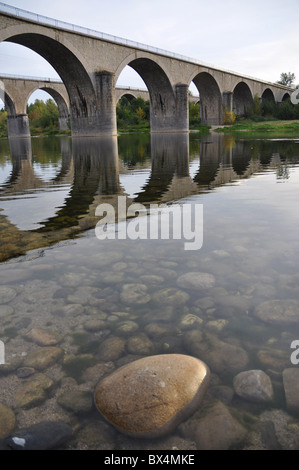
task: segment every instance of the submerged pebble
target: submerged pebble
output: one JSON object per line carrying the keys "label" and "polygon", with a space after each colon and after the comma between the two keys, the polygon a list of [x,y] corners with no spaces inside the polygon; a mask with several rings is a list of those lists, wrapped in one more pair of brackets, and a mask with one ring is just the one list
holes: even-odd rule
{"label": "submerged pebble", "polygon": [[247,370],[249,371],[244,371],[236,375],[233,380],[233,384],[236,394],[245,399],[251,401],[258,403],[263,403],[272,402],[274,395],[272,383],[270,378],[264,371],[260,370]]}
{"label": "submerged pebble", "polygon": [[9,302],[14,299],[17,294],[16,290],[13,288],[9,286],[0,286],[0,304],[5,304]]}
{"label": "submerged pebble", "polygon": [[16,419],[15,414],[13,410],[7,406],[1,403],[0,404],[0,439],[2,439],[7,436],[12,432],[14,428],[16,423]]}
{"label": "submerged pebble", "polygon": [[212,274],[201,272],[196,271],[192,272],[186,273],[178,277],[177,281],[177,285],[181,288],[192,290],[209,289],[215,285],[215,278]]}
{"label": "submerged pebble", "polygon": [[297,325],[298,321],[298,313],[299,305],[298,301],[290,299],[292,300],[270,300],[262,303],[255,309],[254,313],[257,318],[267,323],[275,325],[287,324],[292,325]]}
{"label": "submerged pebble", "polygon": [[3,318],[12,315],[14,312],[14,308],[12,306],[8,305],[0,305],[0,318]]}
{"label": "submerged pebble", "polygon": [[138,284],[126,284],[122,286],[122,291],[120,295],[120,298],[123,303],[129,305],[137,304],[140,305],[145,304],[149,302],[151,298],[147,291],[147,286],[144,284],[140,284],[136,283]]}
{"label": "submerged pebble", "polygon": [[54,422],[48,421],[46,422],[42,422],[25,429],[18,430],[5,439],[2,445],[3,449],[12,450],[54,450],[58,449],[72,437],[72,429],[68,424],[60,422]]}

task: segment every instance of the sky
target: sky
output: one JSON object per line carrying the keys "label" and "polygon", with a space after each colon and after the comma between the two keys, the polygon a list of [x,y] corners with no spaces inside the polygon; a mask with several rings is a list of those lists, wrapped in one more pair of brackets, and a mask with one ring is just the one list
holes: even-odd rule
{"label": "sky", "polygon": [[[279,80],[282,72],[293,72],[296,77],[295,84],[299,83],[299,0],[119,0],[40,0],[8,0],[2,3],[45,16],[156,47],[187,56],[218,67],[272,82]],[[58,78],[55,70],[42,58],[28,49],[11,43],[0,43],[0,73],[51,78]],[[144,83],[134,71],[127,67],[119,78],[118,85],[137,87],[145,87]]]}

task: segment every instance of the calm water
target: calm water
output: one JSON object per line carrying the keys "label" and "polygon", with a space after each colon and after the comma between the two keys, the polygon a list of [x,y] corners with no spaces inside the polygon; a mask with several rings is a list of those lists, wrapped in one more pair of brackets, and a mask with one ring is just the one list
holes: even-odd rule
{"label": "calm water", "polygon": [[[203,406],[220,401],[247,433],[241,444],[232,436],[232,448],[296,448],[299,436],[299,416],[287,409],[282,376],[283,369],[292,368],[290,343],[299,338],[299,323],[283,311],[289,304],[299,312],[298,270],[299,260],[299,140],[247,140],[213,134],[203,137],[193,133],[189,135],[124,135],[117,138],[76,140],[67,137],[9,141],[0,140],[0,338],[5,344],[5,365],[0,373],[0,402],[15,412],[16,420],[15,429],[27,428],[42,421],[63,421],[75,429],[74,437],[65,444],[68,449],[201,449],[200,437],[194,437],[191,424],[204,418],[197,413],[171,435],[152,442],[143,442],[125,437],[105,423],[93,405],[78,399],[72,406],[60,398],[66,393],[71,396],[78,390],[92,394],[101,377],[118,367],[137,358],[159,353],[182,353],[194,355],[205,361],[211,369],[212,377]],[[95,227],[99,220],[95,213],[98,204],[110,203],[118,214],[118,196],[126,197],[127,207],[134,202],[149,208],[151,203],[194,207],[200,203],[203,208],[203,246],[195,251],[184,250],[184,240],[132,240],[128,239],[100,240],[95,236]],[[275,399],[269,404],[256,404],[237,396],[233,389],[233,380],[237,373],[251,369],[261,369],[271,378]],[[213,284],[204,289],[181,288],[177,282],[179,276],[192,272],[204,272],[214,276]],[[63,353],[43,364],[31,362],[33,350],[43,351],[50,346]],[[47,375],[53,382],[37,397],[32,397],[37,374]],[[32,335],[33,329],[48,330],[51,340],[39,334]],[[273,300],[278,302],[279,315],[273,318]],[[124,286],[130,284],[130,296],[126,296]]]}

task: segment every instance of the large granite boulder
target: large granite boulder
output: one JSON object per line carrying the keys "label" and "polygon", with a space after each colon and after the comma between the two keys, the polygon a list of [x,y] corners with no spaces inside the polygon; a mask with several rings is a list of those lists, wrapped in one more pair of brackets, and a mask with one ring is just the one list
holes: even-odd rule
{"label": "large granite boulder", "polygon": [[128,435],[136,437],[151,438],[159,437],[170,432],[181,422],[191,415],[198,407],[208,386],[210,373],[208,367],[200,360],[193,357],[179,354],[167,354],[144,357],[122,367],[103,379],[98,385],[95,392],[95,403],[98,409],[107,420],[120,431]]}

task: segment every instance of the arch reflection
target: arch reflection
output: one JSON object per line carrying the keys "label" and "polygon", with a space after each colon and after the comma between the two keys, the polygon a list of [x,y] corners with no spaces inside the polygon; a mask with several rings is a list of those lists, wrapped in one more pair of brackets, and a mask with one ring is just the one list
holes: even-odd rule
{"label": "arch reflection", "polygon": [[[152,203],[170,203],[209,192],[220,186],[238,181],[269,168],[277,169],[277,177],[281,178],[288,174],[286,167],[288,159],[294,157],[294,151],[290,144],[284,141],[235,141],[233,137],[211,134],[207,136],[200,136],[196,134],[166,134],[162,133],[133,138],[126,136],[101,138],[73,139],[66,137],[56,140],[53,145],[53,154],[49,153],[52,144],[50,140],[10,139],[10,171],[0,188],[0,207],[5,209],[0,212],[1,226],[0,236],[1,242],[0,259],[4,260],[23,253],[29,250],[43,247],[59,241],[78,236],[84,231],[95,227],[99,219],[95,216],[97,205],[104,203],[112,204],[117,214],[118,204],[118,196],[126,196],[127,207],[134,202],[140,203],[148,207]],[[136,173],[141,168],[146,169],[148,177],[135,194],[128,194],[121,183],[121,174],[127,172],[128,179],[133,181]],[[34,228],[23,229],[16,224],[9,210],[16,206],[25,218],[34,220]],[[35,169],[35,161],[44,163],[41,168],[49,161],[55,166],[55,175],[47,181]],[[33,195],[38,201],[42,216],[38,212],[30,213],[30,199]],[[51,214],[46,217],[46,211],[51,210]]]}

